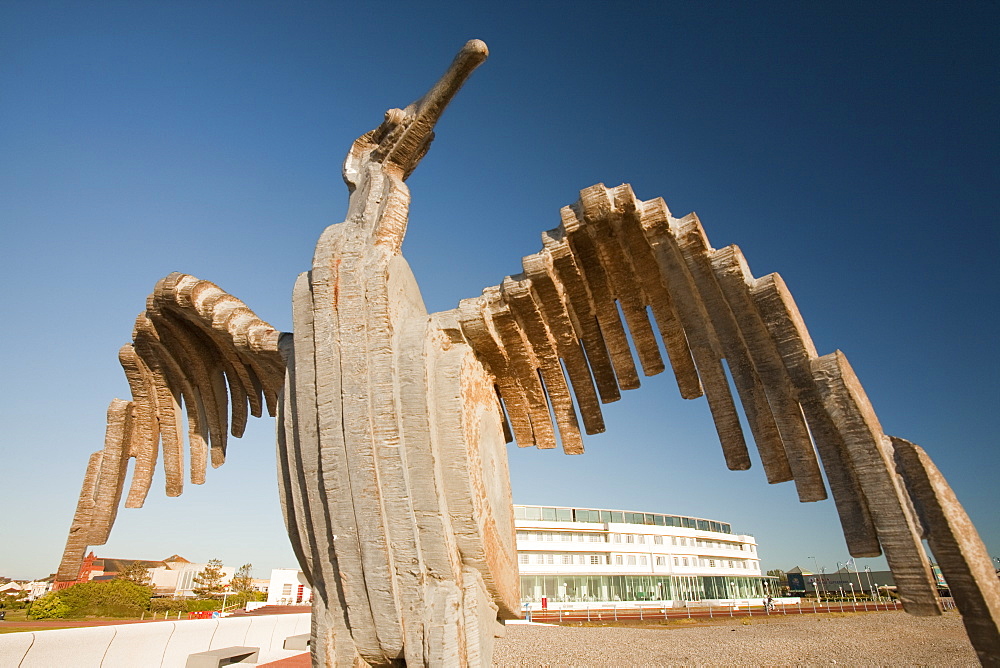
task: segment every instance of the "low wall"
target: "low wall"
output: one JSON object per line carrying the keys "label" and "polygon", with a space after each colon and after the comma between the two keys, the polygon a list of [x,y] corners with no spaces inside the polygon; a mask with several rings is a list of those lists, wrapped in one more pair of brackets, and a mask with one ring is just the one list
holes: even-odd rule
{"label": "low wall", "polygon": [[285,638],[310,632],[310,613],[247,616],[214,619],[167,621],[16,633],[0,634],[0,666],[15,668],[50,668],[54,666],[72,666],[76,668],[133,668],[137,667],[184,668],[189,654],[232,646],[259,647],[259,664],[298,655],[301,651],[283,650]]}

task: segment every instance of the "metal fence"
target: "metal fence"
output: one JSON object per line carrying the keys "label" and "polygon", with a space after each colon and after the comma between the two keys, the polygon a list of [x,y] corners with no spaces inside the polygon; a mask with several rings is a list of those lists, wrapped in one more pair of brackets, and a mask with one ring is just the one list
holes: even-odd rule
{"label": "metal fence", "polygon": [[[795,604],[774,604],[769,608],[763,605],[691,606],[684,608],[668,608],[660,606],[600,607],[577,609],[551,609],[531,610],[530,622],[631,621],[636,620],[703,619],[813,614],[857,612],[868,612],[902,610],[902,606],[898,601],[884,600],[879,601],[863,600],[829,601],[802,600]],[[942,606],[946,611],[956,608],[952,598],[941,598]]]}

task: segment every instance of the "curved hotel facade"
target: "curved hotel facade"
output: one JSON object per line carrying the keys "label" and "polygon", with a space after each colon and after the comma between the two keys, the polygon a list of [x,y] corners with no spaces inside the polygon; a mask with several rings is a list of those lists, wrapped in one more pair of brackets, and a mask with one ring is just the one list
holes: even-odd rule
{"label": "curved hotel facade", "polygon": [[763,598],[765,593],[756,542],[752,536],[733,534],[730,524],[706,519],[653,513],[583,508],[515,505],[515,523],[522,598],[525,603],[562,607],[583,603],[590,605],[626,602],[654,603],[668,607],[691,601],[711,603]]}

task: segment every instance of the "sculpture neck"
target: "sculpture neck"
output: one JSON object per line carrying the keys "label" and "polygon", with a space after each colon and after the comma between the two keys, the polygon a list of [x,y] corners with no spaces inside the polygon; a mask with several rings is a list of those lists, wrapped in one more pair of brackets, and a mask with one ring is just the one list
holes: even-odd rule
{"label": "sculpture neck", "polygon": [[397,169],[393,165],[363,160],[358,170],[350,175],[352,179],[347,181],[351,189],[346,223],[359,225],[368,232],[373,244],[383,246],[394,255],[399,254],[406,230],[410,200],[409,191]]}

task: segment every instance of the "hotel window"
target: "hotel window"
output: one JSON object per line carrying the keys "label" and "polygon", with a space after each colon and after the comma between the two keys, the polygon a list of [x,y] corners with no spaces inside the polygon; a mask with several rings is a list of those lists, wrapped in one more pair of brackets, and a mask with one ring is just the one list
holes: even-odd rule
{"label": "hotel window", "polygon": [[561,536],[561,540],[565,541],[569,541],[573,540],[573,534],[571,533],[563,533]]}
{"label": "hotel window", "polygon": [[656,565],[661,566],[662,566],[666,565],[666,561],[665,557],[661,556],[657,556],[656,559]]}
{"label": "hotel window", "polygon": [[686,558],[685,556],[683,559],[683,564],[684,566],[688,566],[689,565],[687,556]]}
{"label": "hotel window", "polygon": [[731,560],[729,560],[728,563],[729,568],[734,568],[734,562]]}
{"label": "hotel window", "polygon": [[601,534],[590,534],[588,540],[591,542],[604,542],[603,537]]}
{"label": "hotel window", "polygon": [[619,534],[611,534],[612,540],[612,541],[616,543],[620,543],[621,541],[621,535]]}
{"label": "hotel window", "polygon": [[663,537],[661,536],[654,536],[654,540],[653,538],[655,544],[663,544]]}
{"label": "hotel window", "polygon": [[529,562],[529,555],[525,554],[521,554],[520,556],[519,554],[519,563],[522,564],[528,564]]}
{"label": "hotel window", "polygon": [[645,556],[640,556],[639,559],[639,564],[644,566],[647,565],[647,557]]}
{"label": "hotel window", "polygon": [[635,536],[631,534],[627,534],[625,537],[626,539],[626,543],[633,543],[635,538]]}
{"label": "hotel window", "polygon": [[708,562],[709,567],[715,568],[714,567],[716,566],[716,562],[714,559],[710,559]]}
{"label": "hotel window", "polygon": [[627,565],[635,565],[636,563],[636,557],[633,555],[628,555],[627,558]]}
{"label": "hotel window", "polygon": [[545,540],[550,541],[554,540],[554,533],[549,532],[544,534]]}
{"label": "hotel window", "polygon": [[572,564],[572,555],[563,555],[562,558],[562,562],[564,565],[568,564]]}
{"label": "hotel window", "polygon": [[646,540],[644,539],[647,538],[643,535],[640,535],[636,538],[638,538],[638,543],[643,544],[645,544]]}
{"label": "hotel window", "polygon": [[673,559],[673,563],[675,566],[679,566],[680,565],[680,561],[678,557],[674,556]]}
{"label": "hotel window", "polygon": [[615,564],[618,565],[622,565],[623,563],[623,559],[622,555],[616,555],[615,558]]}
{"label": "hotel window", "polygon": [[585,555],[578,555],[577,558],[577,563],[581,565],[587,564],[586,563],[586,559]]}
{"label": "hotel window", "polygon": [[291,584],[284,584],[282,588],[282,596],[286,598],[290,597],[292,595],[292,591],[293,585]]}
{"label": "hotel window", "polygon": [[594,565],[598,565],[603,563],[602,560],[602,556],[600,555],[590,555],[590,564]]}
{"label": "hotel window", "polygon": [[676,546],[678,544],[676,536],[672,536],[671,539],[671,544]]}
{"label": "hotel window", "polygon": [[554,564],[554,556],[553,554],[549,554],[547,555],[546,556],[546,563],[549,564]]}
{"label": "hotel window", "polygon": [[539,564],[543,564],[544,562],[544,555],[540,554],[536,556],[536,563]]}

